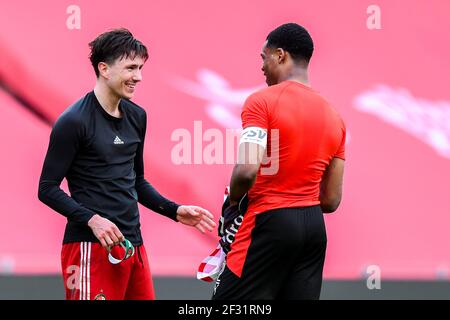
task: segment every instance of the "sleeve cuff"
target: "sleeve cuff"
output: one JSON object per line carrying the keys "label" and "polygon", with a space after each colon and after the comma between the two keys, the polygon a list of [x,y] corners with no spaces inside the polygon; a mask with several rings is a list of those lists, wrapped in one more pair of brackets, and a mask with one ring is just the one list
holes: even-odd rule
{"label": "sleeve cuff", "polygon": [[160,207],[161,211],[160,213],[175,221],[176,222],[178,222],[177,218],[177,210],[181,206],[173,202],[170,202],[166,204],[165,203],[164,207]]}
{"label": "sleeve cuff", "polygon": [[86,225],[87,225],[89,221],[96,213],[88,210],[83,210],[82,212],[78,212],[78,213],[69,218],[69,220],[74,222],[79,223]]}

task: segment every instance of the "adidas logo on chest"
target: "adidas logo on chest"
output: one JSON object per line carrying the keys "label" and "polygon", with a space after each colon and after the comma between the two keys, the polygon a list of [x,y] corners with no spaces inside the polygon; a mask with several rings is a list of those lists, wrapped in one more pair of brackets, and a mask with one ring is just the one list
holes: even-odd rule
{"label": "adidas logo on chest", "polygon": [[120,144],[124,144],[124,143],[117,135],[114,140],[114,143],[115,145]]}

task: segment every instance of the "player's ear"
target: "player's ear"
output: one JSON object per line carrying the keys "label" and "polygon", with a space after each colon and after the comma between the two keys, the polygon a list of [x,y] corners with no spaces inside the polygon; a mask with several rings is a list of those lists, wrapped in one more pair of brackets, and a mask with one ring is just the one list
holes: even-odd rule
{"label": "player's ear", "polygon": [[109,65],[104,62],[99,62],[98,64],[99,76],[104,78],[109,79]]}
{"label": "player's ear", "polygon": [[280,48],[277,48],[276,51],[277,58],[277,62],[280,64],[284,62],[285,62],[287,53],[284,49]]}

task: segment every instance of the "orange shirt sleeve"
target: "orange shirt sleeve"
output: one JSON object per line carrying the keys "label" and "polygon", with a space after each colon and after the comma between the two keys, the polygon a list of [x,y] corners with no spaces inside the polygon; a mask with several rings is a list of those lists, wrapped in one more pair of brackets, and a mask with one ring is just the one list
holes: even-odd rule
{"label": "orange shirt sleeve", "polygon": [[242,123],[242,127],[245,128],[255,126],[264,129],[268,129],[269,127],[267,104],[266,100],[260,94],[256,93],[249,96],[246,100],[244,104],[243,110],[241,114]]}
{"label": "orange shirt sleeve", "polygon": [[343,130],[342,139],[340,145],[334,157],[339,158],[343,160],[345,160],[345,152],[346,134],[346,128],[343,122],[342,123],[342,132]]}

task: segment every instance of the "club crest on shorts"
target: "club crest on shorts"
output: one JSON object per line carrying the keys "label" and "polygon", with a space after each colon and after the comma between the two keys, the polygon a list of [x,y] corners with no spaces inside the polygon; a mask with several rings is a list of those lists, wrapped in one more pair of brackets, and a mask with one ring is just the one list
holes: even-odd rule
{"label": "club crest on shorts", "polygon": [[106,295],[102,293],[100,293],[96,295],[94,299],[95,300],[106,300]]}

